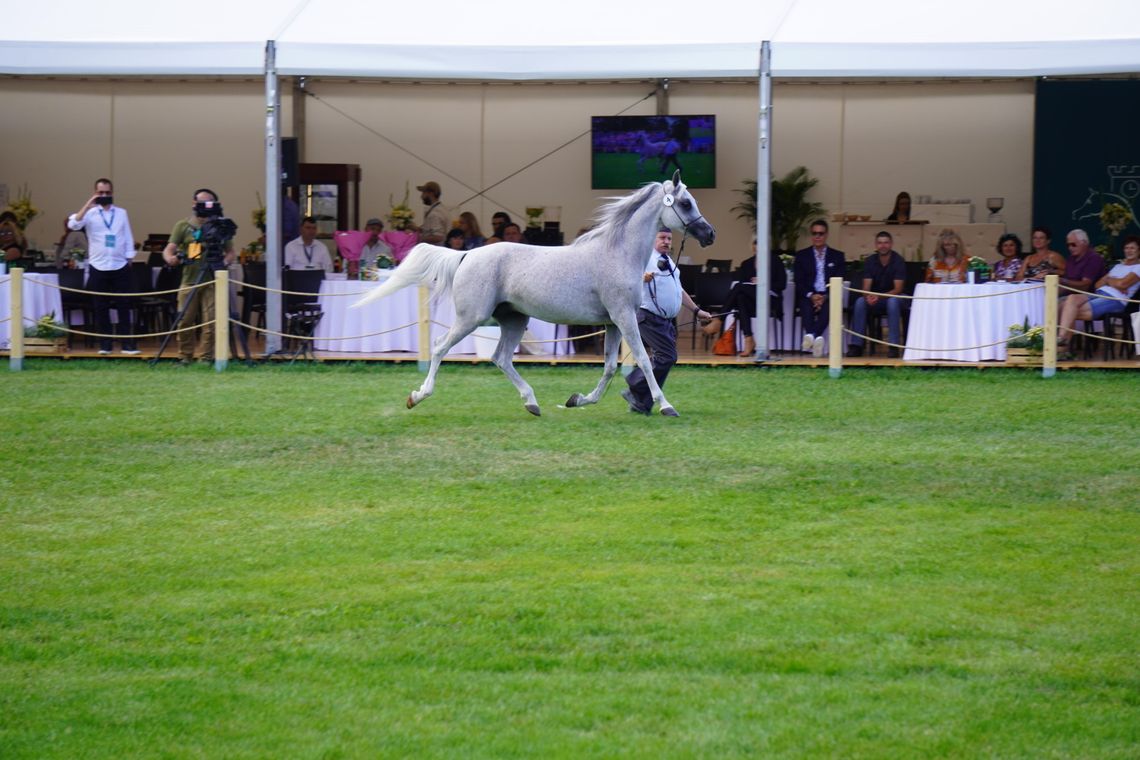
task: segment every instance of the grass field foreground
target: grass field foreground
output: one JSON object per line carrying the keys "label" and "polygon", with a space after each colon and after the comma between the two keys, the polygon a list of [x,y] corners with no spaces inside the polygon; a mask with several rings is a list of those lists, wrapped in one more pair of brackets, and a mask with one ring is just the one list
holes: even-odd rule
{"label": "grass field foreground", "polygon": [[0,757],[18,757],[970,757],[1135,757],[1140,741],[1137,470],[1130,404],[1137,382],[1129,373],[1068,373],[1049,380],[1018,371],[853,371],[834,381],[818,370],[675,368],[666,387],[680,419],[630,415],[614,389],[595,407],[567,410],[556,405],[597,382],[597,368],[525,367],[545,413],[534,419],[497,369],[447,364],[434,397],[408,412],[402,399],[423,377],[410,366],[190,367],[35,360],[9,377],[0,416],[10,456],[0,472]]}

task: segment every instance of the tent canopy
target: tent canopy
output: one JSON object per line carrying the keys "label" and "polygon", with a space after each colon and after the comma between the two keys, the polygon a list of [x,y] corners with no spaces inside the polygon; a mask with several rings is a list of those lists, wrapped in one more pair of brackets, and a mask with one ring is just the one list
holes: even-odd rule
{"label": "tent canopy", "polygon": [[78,0],[46,0],[9,7],[0,41],[0,73],[22,75],[262,75],[266,40],[276,40],[278,73],[289,75],[527,81],[683,77],[755,77],[758,69],[760,40],[772,41],[772,74],[779,77],[983,77],[1128,73],[1140,70],[1140,4],[1132,0],[1090,0],[1077,6],[1066,0],[997,3],[992,0],[862,0],[790,0],[745,4],[729,0],[673,0],[628,4],[597,0],[542,7],[520,0],[499,0],[479,7],[453,0],[439,0],[428,7],[357,0],[242,1],[213,12],[168,0],[117,0],[113,8],[99,9]]}

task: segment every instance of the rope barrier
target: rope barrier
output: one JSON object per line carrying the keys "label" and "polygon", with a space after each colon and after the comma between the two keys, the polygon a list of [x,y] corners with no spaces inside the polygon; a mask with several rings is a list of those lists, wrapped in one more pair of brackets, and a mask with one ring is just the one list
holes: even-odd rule
{"label": "rope barrier", "polygon": [[890,347],[904,349],[908,348],[913,351],[944,352],[965,351],[991,347],[1007,343],[1012,338],[1005,338],[994,342],[972,346],[953,348],[924,348],[894,344],[881,340],[871,338],[857,333],[844,326],[843,332],[850,335],[857,335],[865,340]]}
{"label": "rope barrier", "polygon": [[1097,292],[1093,292],[1081,290],[1062,285],[1058,285],[1059,289],[1067,290],[1075,294],[1085,295],[1089,297],[1096,297],[1131,304],[1136,303],[1140,303],[1140,300],[1111,296]]}
{"label": "rope barrier", "polygon": [[857,289],[845,284],[843,290],[862,295],[874,295],[883,298],[893,298],[913,300],[962,300],[988,298],[1000,297],[1033,290],[1043,290],[1045,286],[1041,285],[1030,286],[1007,292],[960,296],[910,296],[902,294],[889,294]]}
{"label": "rope barrier", "polygon": [[201,283],[186,285],[178,288],[159,291],[131,292],[112,292],[94,291],[82,288],[74,288],[37,280],[24,280],[33,285],[66,292],[85,294],[95,296],[103,296],[119,298],[142,298],[179,293],[184,290],[190,290],[213,285],[213,281],[205,281]]}

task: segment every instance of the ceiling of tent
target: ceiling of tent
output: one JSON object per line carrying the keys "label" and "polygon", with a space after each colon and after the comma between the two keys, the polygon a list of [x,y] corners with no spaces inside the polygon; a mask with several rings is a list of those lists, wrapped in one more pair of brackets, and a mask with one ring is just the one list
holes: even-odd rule
{"label": "ceiling of tent", "polygon": [[533,0],[497,0],[477,6],[458,0],[439,0],[429,5],[378,3],[373,0],[245,0],[221,8],[159,0],[119,0],[100,9],[79,0],[46,0],[7,7],[0,37],[0,75],[222,76],[263,74],[266,40],[276,40],[278,71],[283,74],[362,77],[525,81],[680,77],[703,78],[755,77],[761,40],[771,40],[773,76],[833,78],[886,77],[987,77],[1140,72],[1140,4],[1133,0],[1045,0],[998,2],[987,0],[781,0],[743,4],[732,0],[660,0],[630,3],[596,0],[538,6]]}

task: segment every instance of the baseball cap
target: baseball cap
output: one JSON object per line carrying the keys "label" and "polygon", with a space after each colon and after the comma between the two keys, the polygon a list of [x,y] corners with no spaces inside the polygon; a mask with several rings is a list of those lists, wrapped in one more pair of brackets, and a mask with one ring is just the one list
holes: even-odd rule
{"label": "baseball cap", "polygon": [[434,181],[428,181],[416,188],[419,192],[429,191],[439,195],[441,194],[441,189],[439,184]]}

